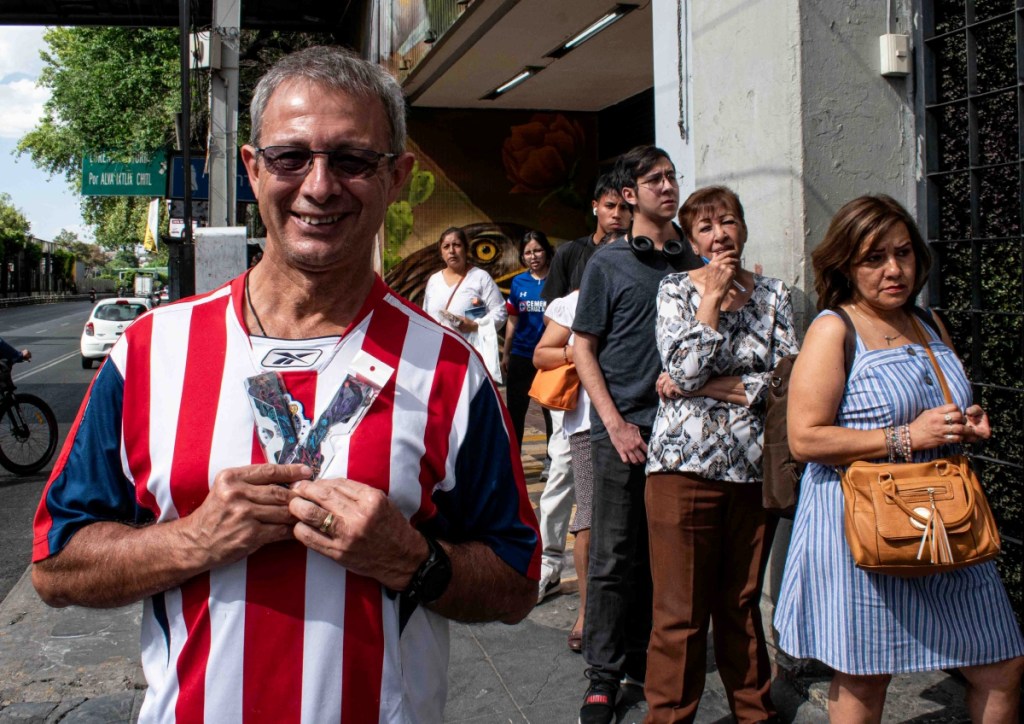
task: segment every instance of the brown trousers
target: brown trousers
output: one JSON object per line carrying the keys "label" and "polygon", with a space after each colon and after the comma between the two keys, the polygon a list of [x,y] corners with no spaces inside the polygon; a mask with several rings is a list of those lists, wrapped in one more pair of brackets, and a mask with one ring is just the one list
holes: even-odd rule
{"label": "brown trousers", "polygon": [[705,684],[708,626],[713,621],[715,660],[733,713],[739,724],[764,721],[776,714],[770,698],[771,673],[759,608],[761,586],[776,522],[762,510],[761,485],[715,481],[686,473],[649,475],[645,494],[653,584],[653,630],[649,647],[645,692],[649,710],[645,723],[693,722]]}

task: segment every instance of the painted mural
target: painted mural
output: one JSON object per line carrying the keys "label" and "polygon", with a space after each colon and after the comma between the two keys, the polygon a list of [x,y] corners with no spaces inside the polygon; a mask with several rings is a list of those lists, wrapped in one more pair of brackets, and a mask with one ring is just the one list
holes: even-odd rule
{"label": "painted mural", "polygon": [[418,160],[402,197],[388,209],[382,258],[386,281],[399,293],[419,304],[428,277],[443,266],[436,246],[440,233],[451,225],[464,228],[470,240],[469,256],[472,263],[488,271],[506,292],[510,278],[523,270],[518,253],[518,242],[529,229],[542,229],[555,244],[591,232],[588,196],[597,166],[593,149],[596,121],[592,114],[543,113],[441,109],[411,109],[409,119],[409,148]]}

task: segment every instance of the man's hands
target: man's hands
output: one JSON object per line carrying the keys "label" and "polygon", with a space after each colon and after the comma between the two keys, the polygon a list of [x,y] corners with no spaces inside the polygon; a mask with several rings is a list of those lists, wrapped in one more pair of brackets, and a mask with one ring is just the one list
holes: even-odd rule
{"label": "man's hands", "polygon": [[[265,464],[225,469],[218,474],[208,496],[190,518],[192,534],[209,557],[208,567],[229,564],[246,556],[266,544],[291,538],[339,563],[355,573],[376,579],[391,590],[405,590],[420,562],[426,559],[429,551],[426,542],[381,490],[344,478],[310,481],[311,470],[307,466]],[[329,526],[323,526],[330,513]]]}
{"label": "man's hands", "polygon": [[344,478],[311,481],[304,480],[293,485],[292,492],[295,496],[289,504],[289,509],[298,521],[294,528],[294,537],[308,547],[334,560],[352,572],[375,579],[391,590],[402,591],[408,586],[415,571],[429,554],[427,543],[381,490]]}
{"label": "man's hands", "polygon": [[191,542],[208,557],[206,568],[232,563],[243,558],[266,544],[290,538],[296,521],[288,507],[295,494],[285,486],[299,480],[308,479],[313,471],[306,465],[277,465],[268,463],[224,469],[216,477],[208,495],[200,506],[186,518]]}
{"label": "man's hands", "polygon": [[355,573],[373,578],[393,590],[404,590],[421,562],[428,557],[427,543],[382,491],[361,483],[342,478],[310,481],[311,470],[307,466],[265,464],[225,469],[218,474],[208,496],[189,518],[189,532],[198,548],[207,556],[203,567],[226,565],[241,559],[268,543],[292,538],[339,563]]}
{"label": "man's hands", "polygon": [[646,460],[646,456],[648,448],[640,433],[638,426],[622,420],[620,424],[608,428],[609,436],[611,441],[623,462],[629,464],[643,464]]}

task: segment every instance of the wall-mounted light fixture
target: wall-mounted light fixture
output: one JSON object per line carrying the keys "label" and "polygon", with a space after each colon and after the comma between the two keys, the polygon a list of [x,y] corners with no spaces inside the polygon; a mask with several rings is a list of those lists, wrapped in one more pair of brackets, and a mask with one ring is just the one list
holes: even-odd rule
{"label": "wall-mounted light fixture", "polygon": [[514,76],[482,97],[481,100],[493,100],[510,91],[541,71],[544,67],[536,66],[529,66],[524,68]]}
{"label": "wall-mounted light fixture", "polygon": [[619,3],[611,10],[606,13],[577,33],[547,55],[551,58],[560,58],[567,54],[612,25],[630,12],[637,9],[638,5],[633,4]]}

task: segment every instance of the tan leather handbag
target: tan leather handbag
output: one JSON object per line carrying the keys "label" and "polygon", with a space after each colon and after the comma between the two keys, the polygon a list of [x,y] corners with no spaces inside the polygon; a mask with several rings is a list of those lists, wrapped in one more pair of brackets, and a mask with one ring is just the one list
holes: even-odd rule
{"label": "tan leather handbag", "polygon": [[566,411],[574,409],[577,405],[580,382],[574,363],[568,363],[552,369],[537,371],[530,389],[528,395],[544,407],[549,409]]}
{"label": "tan leather handbag", "polygon": [[[845,502],[845,535],[857,566],[872,572],[905,577],[923,576],[976,564],[995,558],[1000,551],[1001,541],[992,513],[979,481],[966,456],[957,454],[922,463],[871,463],[856,461],[848,467],[841,479]],[[948,384],[918,323],[914,318],[915,331],[928,353],[947,402],[952,402]]]}

